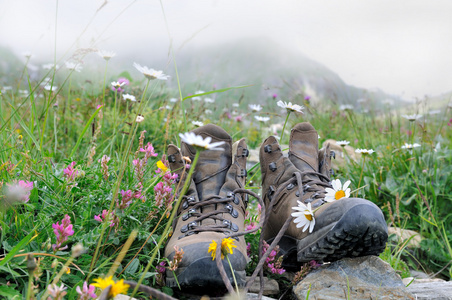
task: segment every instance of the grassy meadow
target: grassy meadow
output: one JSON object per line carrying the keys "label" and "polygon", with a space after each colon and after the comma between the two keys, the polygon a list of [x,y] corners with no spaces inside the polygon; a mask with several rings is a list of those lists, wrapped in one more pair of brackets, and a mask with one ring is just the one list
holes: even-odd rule
{"label": "grassy meadow", "polygon": [[[180,145],[179,134],[189,131],[202,123],[214,123],[225,129],[236,140],[245,137],[250,149],[257,149],[268,135],[280,135],[288,112],[275,105],[280,98],[277,94],[258,99],[248,96],[247,91],[254,82],[243,82],[243,86],[184,85],[175,74],[168,81],[143,75],[137,68],[133,72],[108,72],[116,59],[103,52],[93,60],[105,71],[96,78],[103,78],[94,82],[75,61],[55,66],[40,67],[35,76],[29,76],[26,65],[20,73],[3,75],[0,98],[0,298],[5,299],[56,299],[56,293],[66,293],[65,299],[91,299],[94,287],[88,288],[96,279],[110,276],[121,291],[120,279],[136,281],[172,295],[177,291],[165,287],[162,273],[171,263],[162,256],[167,234],[166,228],[174,206],[174,179],[167,168],[165,149],[169,143]],[[382,208],[389,226],[417,231],[422,238],[419,248],[407,247],[409,241],[390,236],[386,251],[380,255],[403,277],[410,277],[410,270],[419,270],[450,281],[452,274],[452,110],[447,101],[439,110],[431,111],[428,98],[408,107],[397,107],[389,102],[379,103],[370,97],[350,106],[342,106],[338,98],[314,98],[306,91],[299,89],[288,92],[292,97],[281,100],[304,105],[304,114],[290,113],[281,145],[288,144],[289,130],[295,123],[309,121],[319,132],[319,145],[329,139],[349,141],[352,148],[373,149],[375,153],[364,156],[344,155],[344,164],[335,171],[334,179],[351,180],[352,194],[372,201]],[[256,162],[250,162],[247,188],[260,193],[260,169]],[[253,226],[259,217],[256,199],[250,201],[247,224]],[[285,291],[294,284],[285,277],[266,269],[267,275],[278,280]],[[250,234],[247,238],[253,251],[257,249],[257,235]],[[406,114],[418,114],[417,119],[409,121]],[[261,105],[262,110],[253,110],[249,104]],[[141,295],[125,288],[124,293]],[[254,252],[250,270],[257,260]]]}

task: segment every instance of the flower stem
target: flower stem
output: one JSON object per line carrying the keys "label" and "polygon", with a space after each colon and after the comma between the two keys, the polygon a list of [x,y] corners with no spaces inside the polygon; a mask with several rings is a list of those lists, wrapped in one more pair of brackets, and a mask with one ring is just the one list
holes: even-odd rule
{"label": "flower stem", "polygon": [[[108,63],[108,59],[106,62],[104,75],[103,90],[102,101],[101,105],[105,107],[105,94],[106,86],[105,88],[106,83],[106,79]],[[104,128],[104,118],[102,118],[102,128]]]}
{"label": "flower stem", "polygon": [[[138,127],[138,125],[136,122],[136,118],[134,118],[132,123],[133,133],[128,135],[128,140],[126,144],[126,147],[121,160],[121,165],[119,173],[117,177],[116,183],[113,194],[112,199],[110,203],[109,212],[113,211],[114,204],[117,198],[120,186],[125,170],[127,162],[128,155],[130,151],[131,147],[133,143],[132,142]],[[107,222],[103,222],[103,224],[97,246],[96,247],[94,255],[92,258],[89,270],[89,274],[87,280],[88,280],[92,273],[93,268],[98,256],[101,243],[107,227]],[[143,101],[149,85],[150,81],[148,79],[143,93],[138,111],[141,112],[141,108],[143,104]]]}
{"label": "flower stem", "polygon": [[288,112],[287,117],[286,117],[284,125],[282,130],[280,139],[280,143],[283,143],[283,136],[286,125],[290,114],[290,112]]}
{"label": "flower stem", "polygon": [[355,196],[356,198],[358,195],[358,191],[360,187],[361,179],[362,181],[363,174],[365,163],[365,159],[367,154],[363,154],[363,161],[362,168],[359,181],[358,184],[357,190]]}
{"label": "flower stem", "polygon": [[226,256],[229,266],[230,267],[233,278],[235,285],[238,298],[240,299],[240,295],[236,279],[234,271],[228,255],[226,255]]}
{"label": "flower stem", "polygon": [[152,265],[155,258],[162,244],[169,232],[173,221],[176,215],[182,199],[187,190],[190,183],[191,177],[193,173],[199,157],[201,153],[199,149],[196,153],[187,176],[183,187],[180,193],[177,201],[174,206],[170,217],[167,222],[166,226],[156,246],[153,251],[152,255],[146,267],[142,273],[143,274],[138,281],[136,286],[132,293],[131,297],[133,297],[144,279],[144,277],[147,273]]}

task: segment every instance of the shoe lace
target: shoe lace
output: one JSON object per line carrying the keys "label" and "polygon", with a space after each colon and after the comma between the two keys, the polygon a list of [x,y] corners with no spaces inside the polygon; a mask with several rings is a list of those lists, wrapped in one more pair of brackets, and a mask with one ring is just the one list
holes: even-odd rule
{"label": "shoe lace", "polygon": [[[301,197],[302,201],[308,203],[315,202],[312,207],[317,207],[325,203],[324,199],[326,194],[325,189],[327,187],[331,187],[331,184],[329,182],[329,177],[321,173],[313,171],[306,171],[302,172],[294,172],[292,177],[286,181],[279,185],[278,189],[275,190],[269,189],[269,195],[271,199],[277,199],[279,196],[279,194],[286,190],[291,190],[297,186],[298,191],[294,194],[298,197],[302,196]],[[307,198],[303,199],[305,195],[311,193],[311,195]],[[322,201],[315,201],[320,200]]]}
{"label": "shoe lace", "polygon": [[[232,204],[240,205],[240,199],[236,196],[239,194],[248,194],[242,189],[237,189],[232,192],[228,193],[226,197],[222,197],[217,195],[212,195],[201,201],[195,202],[193,197],[182,196],[184,200],[183,209],[188,213],[182,214],[182,220],[186,221],[188,218],[195,217],[195,219],[182,227],[180,232],[185,233],[179,237],[179,239],[196,233],[208,231],[223,232],[226,234],[233,232],[238,232],[239,228],[238,225],[221,216],[229,213],[234,218],[238,218],[238,213]],[[216,205],[217,209],[206,212],[202,212],[202,208],[209,205],[212,206]],[[202,221],[208,219],[215,220],[215,224],[201,225]],[[245,208],[248,202],[245,199]]]}

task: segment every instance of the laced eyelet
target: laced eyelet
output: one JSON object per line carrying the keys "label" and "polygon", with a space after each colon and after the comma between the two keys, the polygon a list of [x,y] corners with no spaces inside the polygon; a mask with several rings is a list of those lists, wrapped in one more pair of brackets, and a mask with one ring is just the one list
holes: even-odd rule
{"label": "laced eyelet", "polygon": [[238,227],[237,225],[233,223],[228,220],[223,220],[223,224],[227,226],[227,228],[231,229],[232,231],[236,232],[238,231]]}
{"label": "laced eyelet", "polygon": [[183,202],[182,207],[183,209],[187,209],[189,207],[189,203],[191,203],[195,202],[195,198],[193,197],[188,197],[186,201]]}
{"label": "laced eyelet", "polygon": [[336,159],[336,155],[335,151],[332,151],[331,149],[330,154],[330,158],[332,158]]}
{"label": "laced eyelet", "polygon": [[196,213],[196,209],[190,209],[187,214],[183,215],[182,220],[185,221],[189,218],[195,213]]}
{"label": "laced eyelet", "polygon": [[171,163],[175,163],[176,161],[175,155],[169,155],[168,157],[168,161]]}
{"label": "laced eyelet", "polygon": [[276,190],[275,190],[274,186],[270,185],[269,188],[268,192],[267,193],[268,198],[271,200],[273,195],[274,194]]}
{"label": "laced eyelet", "polygon": [[268,145],[264,146],[264,152],[269,153],[273,152],[272,151],[272,146],[271,145]]}
{"label": "laced eyelet", "polygon": [[271,162],[269,165],[269,169],[273,172],[277,170],[277,167],[275,162]]}
{"label": "laced eyelet", "polygon": [[242,155],[239,157],[248,157],[249,155],[249,150],[247,149],[243,149],[242,151]]}
{"label": "laced eyelet", "polygon": [[295,186],[295,185],[291,183],[287,186],[287,190],[292,190]]}
{"label": "laced eyelet", "polygon": [[225,207],[232,216],[232,217],[236,218],[238,217],[238,213],[237,210],[235,210],[231,204],[227,204]]}

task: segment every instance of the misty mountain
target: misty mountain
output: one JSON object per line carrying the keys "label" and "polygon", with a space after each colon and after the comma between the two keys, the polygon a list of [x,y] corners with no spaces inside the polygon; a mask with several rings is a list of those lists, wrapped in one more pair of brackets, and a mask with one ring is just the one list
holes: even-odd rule
{"label": "misty mountain", "polygon": [[[396,105],[404,102],[399,97],[388,94],[378,89],[372,91],[347,84],[333,71],[320,63],[309,58],[302,53],[274,42],[266,38],[254,38],[252,39],[243,39],[232,42],[199,48],[189,44],[183,48],[175,49],[175,55],[177,63],[179,76],[184,95],[191,94],[198,90],[209,91],[215,89],[233,86],[250,85],[253,86],[217,95],[218,99],[228,100],[235,97],[242,98],[244,102],[264,103],[276,94],[278,99],[300,103],[306,96],[310,97],[312,102],[325,101],[329,103],[344,104],[355,104],[360,99],[366,99],[378,105],[385,99],[391,99]],[[119,55],[109,66],[110,71],[119,74],[124,70],[131,70],[132,61],[146,61],[154,64],[150,66],[164,66],[163,57],[153,58],[147,53],[141,53],[140,49],[132,50],[128,51],[134,54],[132,59],[132,55]],[[11,78],[4,76],[8,74],[20,75],[23,69],[25,58],[20,59],[7,48],[0,47],[0,85],[7,85]],[[177,88],[176,76],[173,63],[168,59],[168,64],[167,72],[173,77],[167,84],[172,88]],[[97,55],[91,54],[86,57],[86,69],[93,65],[102,66]],[[100,67],[93,72],[102,72]],[[135,69],[132,74],[137,73]]]}
{"label": "misty mountain", "polygon": [[182,49],[176,56],[180,80],[186,85],[193,85],[197,89],[208,90],[212,87],[219,87],[253,84],[243,92],[245,97],[255,102],[259,102],[259,100],[277,94],[279,99],[288,100],[294,100],[300,97],[310,96],[313,101],[327,101],[339,104],[356,104],[358,99],[365,99],[379,103],[386,99],[391,99],[395,104],[403,102],[400,98],[378,89],[372,91],[346,84],[336,73],[320,63],[309,58],[304,54],[277,44],[267,39],[259,38],[242,40],[232,43],[207,47]]}

